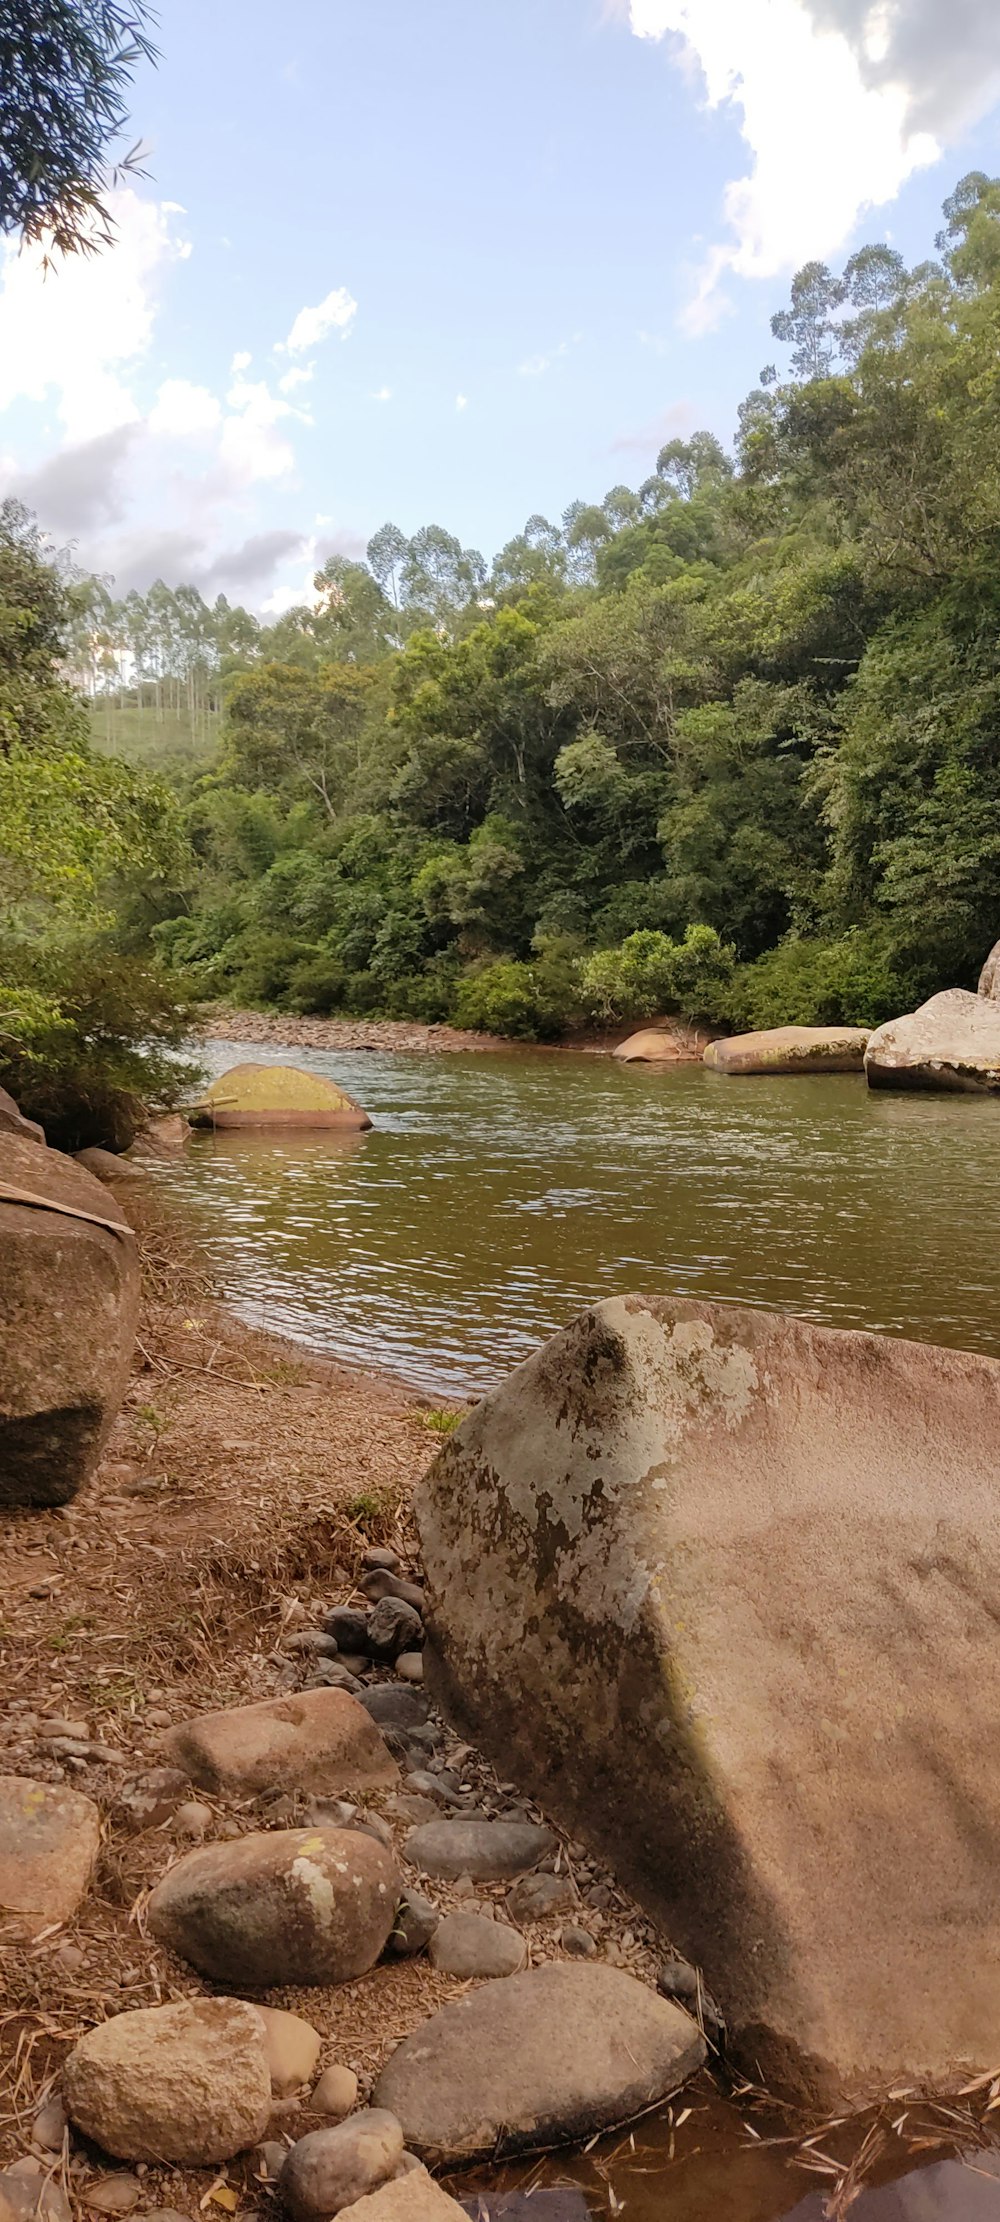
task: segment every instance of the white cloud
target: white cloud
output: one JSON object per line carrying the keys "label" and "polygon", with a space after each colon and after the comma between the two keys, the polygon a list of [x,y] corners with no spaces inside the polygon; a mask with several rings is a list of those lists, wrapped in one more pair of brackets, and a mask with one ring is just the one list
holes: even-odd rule
{"label": "white cloud", "polygon": [[287,394],[312,381],[315,375],[315,364],[311,363],[303,366],[293,366],[279,379],[278,383],[280,392]]}
{"label": "white cloud", "polygon": [[317,345],[334,329],[339,329],[346,338],[357,313],[357,303],[345,287],[333,289],[317,306],[303,308],[296,317],[286,340],[279,344],[278,352],[301,353]]}
{"label": "white cloud", "polygon": [[160,283],[169,266],[191,253],[189,243],[178,240],[172,229],[173,207],[141,198],[129,187],[109,196],[116,232],[115,245],[94,256],[74,255],[57,259],[46,273],[43,247],[20,249],[11,241],[0,255],[0,411],[21,398],[44,403],[52,396],[65,434],[70,443],[86,442],[134,420],[140,415],[128,380],[150,347]]}
{"label": "white cloud", "polygon": [[220,423],[222,413],[219,401],[207,388],[182,378],[166,380],[160,387],[147,421],[150,431],[160,436],[181,438],[209,433]]}
{"label": "white cloud", "polygon": [[238,351],[233,355],[230,368],[232,375],[238,375],[246,371],[251,366],[252,356],[249,351]]}
{"label": "white cloud", "polygon": [[386,385],[384,385],[372,394],[371,398],[375,401],[381,403],[386,403],[392,399],[392,390]]}
{"label": "white cloud", "polygon": [[819,24],[799,0],[629,0],[631,29],[639,36],[656,40],[671,35],[681,42],[678,58],[684,69],[701,75],[708,107],[732,110],[752,155],[750,171],[727,184],[723,206],[732,237],[710,248],[682,322],[691,334],[712,328],[727,307],[719,286],[726,272],[750,278],[771,277],[810,258],[832,253],[849,238],[863,210],[891,201],[914,171],[939,156],[937,140],[910,125],[910,91],[899,83],[869,84],[857,52],[841,28]]}
{"label": "white cloud", "polygon": [[249,382],[240,377],[236,379],[226,396],[229,411],[222,424],[219,447],[223,468],[241,486],[255,481],[279,479],[288,475],[295,466],[294,449],[284,432],[277,429],[283,420],[298,416],[289,403],[273,394],[264,381]]}
{"label": "white cloud", "polygon": [[468,398],[463,392],[456,395],[455,405],[456,410],[460,413],[466,410],[468,406]]}
{"label": "white cloud", "polygon": [[583,337],[582,333],[576,332],[569,338],[565,338],[549,351],[536,354],[527,358],[518,365],[518,375],[529,377],[540,376],[547,372],[554,362],[568,354],[571,347],[579,345]]}

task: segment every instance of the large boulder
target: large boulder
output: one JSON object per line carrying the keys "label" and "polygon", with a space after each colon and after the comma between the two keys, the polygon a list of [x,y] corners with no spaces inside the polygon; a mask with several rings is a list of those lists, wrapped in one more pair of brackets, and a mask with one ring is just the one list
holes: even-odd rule
{"label": "large boulder", "polygon": [[1000,940],[990,950],[979,977],[978,986],[978,996],[1000,1003]]}
{"label": "large boulder", "polygon": [[683,1060],[691,1052],[685,1052],[679,1037],[674,1033],[653,1028],[647,1028],[634,1033],[615,1047],[612,1054],[615,1059],[624,1062],[663,1063],[675,1063]]}
{"label": "large boulder", "polygon": [[969,1093],[1000,1092],[1000,1002],[955,988],[935,995],[913,1012],[888,1022],[871,1033],[865,1058],[865,1070],[870,1088],[927,1089]]}
{"label": "large boulder", "polygon": [[222,1130],[244,1128],[322,1128],[363,1132],[372,1126],[371,1118],[331,1079],[286,1065],[242,1063],[226,1071],[212,1082],[201,1101],[188,1111],[192,1124]]}
{"label": "large boulder", "polygon": [[178,1726],[171,1734],[167,1750],[198,1786],[211,1792],[245,1796],[270,1791],[305,1792],[336,1795],[397,1785],[400,1771],[369,1711],[343,1688],[321,1688],[199,1716]]}
{"label": "large boulder", "polygon": [[139,1270],[134,1239],[118,1205],[99,1182],[75,1161],[10,1130],[0,1132],[0,1506],[48,1506],[68,1503],[92,1472],[120,1403],[133,1350],[139,1300]]}
{"label": "large boulder", "polygon": [[33,1141],[43,1147],[47,1144],[44,1130],[38,1123],[28,1119],[21,1112],[14,1098],[4,1089],[0,1087],[0,1135],[14,1134],[27,1141]]}
{"label": "large boulder", "polygon": [[372,1968],[388,1940],[404,1884],[390,1852],[363,1829],[325,1828],[253,1832],[236,1841],[220,1842],[188,1854],[164,1876],[149,1898],[148,1919],[151,1934],[212,1980],[235,1987],[262,1990],[280,1986],[317,1986],[350,1980]]}
{"label": "large boulder", "polygon": [[602,1964],[582,1966],[551,1962],[492,1983],[443,2007],[394,2050],[379,2077],[373,2101],[398,2118],[408,2147],[430,2163],[453,2164],[575,2142],[628,2121],[677,2090],[705,2059],[705,2044],[697,2024],[678,2008],[624,1972]]}
{"label": "large boulder", "polygon": [[993,2068],[1000,2051],[1000,1774],[990,1763],[998,1690],[1000,1364],[984,1357],[867,1334],[838,1332],[749,1309],[629,1295],[598,1304],[536,1354],[464,1419],[418,1489],[417,1510],[429,1596],[429,1674],[449,1715],[574,1832],[598,1845],[705,1977],[751,2072],[823,2100]]}
{"label": "large boulder", "polygon": [[844,1026],[823,1028],[791,1025],[725,1038],[709,1043],[703,1053],[703,1063],[710,1069],[734,1076],[861,1072],[870,1030]]}
{"label": "large boulder", "polygon": [[260,2140],[272,2110],[271,2078],[260,2015],[252,2006],[235,2000],[192,1999],[120,2014],[91,2029],[68,2056],[63,2073],[65,2104],[73,2124],[106,2152],[123,2159],[194,2166],[224,2161]]}

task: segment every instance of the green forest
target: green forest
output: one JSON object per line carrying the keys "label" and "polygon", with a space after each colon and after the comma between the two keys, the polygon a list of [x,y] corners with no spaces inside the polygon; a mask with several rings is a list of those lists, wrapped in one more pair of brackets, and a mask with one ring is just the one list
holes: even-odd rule
{"label": "green forest", "polygon": [[878,1022],[945,986],[972,985],[1000,921],[1000,182],[972,173],[947,200],[932,257],[910,271],[888,245],[863,247],[839,274],[810,262],[771,321],[777,356],[741,407],[731,455],[710,432],[668,442],[645,483],[528,523],[490,563],[440,527],[378,530],[362,563],[334,556],[316,576],[316,601],[265,626],[244,610],[161,585],[123,600],[50,550],[16,504],[0,515],[0,1078],[72,1139],[110,1131],[145,1072],[165,1094],[178,1085],[172,1057],[198,1000],[450,1022],[532,1040],[673,1011],[735,1029],[781,1023]]}

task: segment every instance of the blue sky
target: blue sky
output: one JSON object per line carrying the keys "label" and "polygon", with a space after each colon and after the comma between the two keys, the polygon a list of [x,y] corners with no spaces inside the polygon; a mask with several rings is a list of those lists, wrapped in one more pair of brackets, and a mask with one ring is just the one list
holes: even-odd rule
{"label": "blue sky", "polygon": [[265,609],[302,598],[315,565],[333,546],[353,554],[388,516],[407,529],[439,521],[490,556],[535,510],[558,517],[568,503],[647,476],[663,438],[705,424],[729,441],[738,401],[775,350],[767,325],[795,267],[813,252],[837,261],[864,237],[889,237],[913,260],[930,251],[942,196],[968,167],[999,168],[1000,10],[986,0],[752,0],[364,0],[286,0],[161,0],[158,70],[140,72],[131,104],[150,176],[117,198],[119,245],[107,256],[42,277],[34,258],[9,249],[0,271],[0,480],[118,587],[186,579]]}

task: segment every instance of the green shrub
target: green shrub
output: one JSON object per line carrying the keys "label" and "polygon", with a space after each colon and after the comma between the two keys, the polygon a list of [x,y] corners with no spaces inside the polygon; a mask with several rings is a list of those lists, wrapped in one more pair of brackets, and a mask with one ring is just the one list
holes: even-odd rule
{"label": "green shrub", "polygon": [[538,1039],[544,1023],[541,1002],[531,966],[513,959],[502,959],[487,964],[465,976],[460,982],[455,996],[454,1017],[455,1025],[518,1039]]}
{"label": "green shrub", "polygon": [[681,943],[660,932],[642,931],[630,935],[618,948],[599,951],[583,966],[582,989],[593,1015],[604,1024],[644,1019],[675,1009],[690,1017],[723,1018],[732,1000],[734,952],[710,926],[698,925],[689,927]]}
{"label": "green shrub", "polygon": [[347,977],[343,964],[331,953],[313,953],[294,966],[288,977],[287,1002],[292,1010],[303,1013],[324,1015],[343,1008]]}
{"label": "green shrub", "polygon": [[752,1030],[790,1024],[813,1025],[876,1025],[912,1007],[923,995],[923,985],[898,964],[875,931],[856,930],[835,941],[791,937],[738,972],[731,1001],[733,1024]]}
{"label": "green shrub", "polygon": [[148,1107],[167,1109],[190,1096],[201,1076],[198,1067],[179,1056],[196,1020],[194,1006],[156,965],[120,955],[102,944],[73,948],[50,946],[31,951],[13,942],[0,947],[0,1084],[13,1096],[27,1116],[40,1121],[51,1144],[69,1151],[95,1144],[117,1150],[128,1147]]}

